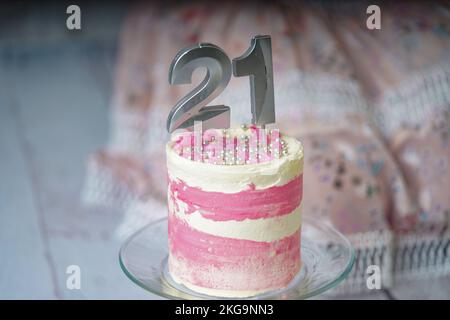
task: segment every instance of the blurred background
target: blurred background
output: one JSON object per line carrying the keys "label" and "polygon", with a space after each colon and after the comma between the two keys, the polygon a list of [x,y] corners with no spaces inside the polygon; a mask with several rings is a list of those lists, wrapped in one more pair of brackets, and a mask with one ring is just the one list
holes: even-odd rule
{"label": "blurred background", "polygon": [[[357,261],[349,279],[323,298],[374,299],[450,299],[450,1],[403,1],[399,3],[355,1],[305,1],[139,2],[77,3],[81,11],[81,30],[69,30],[66,25],[68,1],[34,4],[19,1],[0,3],[0,299],[82,299],[155,298],[129,281],[118,266],[118,251],[125,238],[152,220],[165,216],[165,159],[163,146],[169,138],[164,126],[169,110],[189,90],[190,86],[168,86],[167,73],[171,60],[182,47],[199,42],[211,42],[220,46],[232,58],[240,56],[247,48],[253,35],[270,34],[272,41],[277,126],[302,140],[305,150],[304,214],[330,223],[349,237],[357,252]],[[214,102],[231,106],[233,123],[248,123],[251,119],[248,79],[233,77],[227,88]],[[367,290],[367,265],[380,265],[382,276],[382,290]],[[81,269],[81,290],[71,290],[66,287],[67,268],[75,264]],[[366,22],[370,15],[366,11],[370,4],[377,4],[381,10],[381,29],[368,29]],[[202,72],[197,72],[194,79],[202,79]]]}

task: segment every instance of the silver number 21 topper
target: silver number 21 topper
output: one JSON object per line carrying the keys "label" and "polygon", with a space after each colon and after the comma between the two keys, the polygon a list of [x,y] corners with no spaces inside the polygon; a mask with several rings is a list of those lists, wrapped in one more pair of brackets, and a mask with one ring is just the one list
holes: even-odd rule
{"label": "silver number 21 topper", "polygon": [[170,112],[167,121],[167,129],[170,133],[181,128],[192,128],[195,121],[202,121],[203,129],[212,128],[228,128],[230,124],[230,108],[224,105],[212,106],[205,106],[219,95],[226,87],[231,77],[231,69],[235,77],[250,76],[250,87],[252,123],[263,127],[267,124],[275,122],[274,94],[271,39],[268,35],[253,37],[249,48],[242,56],[235,58],[231,64],[230,60],[223,50],[214,44],[202,43],[182,49],[174,58],[169,70],[169,84],[189,84],[194,70],[199,67],[205,67],[207,72],[202,82],[175,105]]}

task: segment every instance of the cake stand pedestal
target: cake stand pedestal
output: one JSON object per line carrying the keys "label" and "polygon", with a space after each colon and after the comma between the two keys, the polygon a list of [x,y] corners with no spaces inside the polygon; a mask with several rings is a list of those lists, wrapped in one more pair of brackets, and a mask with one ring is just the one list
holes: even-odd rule
{"label": "cake stand pedestal", "polygon": [[[340,233],[332,227],[326,224],[308,219],[303,219],[301,241],[301,251],[302,267],[299,273],[287,287],[280,290],[268,292],[260,295],[250,297],[247,299],[306,299],[319,295],[336,286],[344,280],[353,267],[355,257],[354,252],[348,240]],[[119,257],[120,265],[125,274],[135,283],[144,289],[157,295],[171,299],[227,299],[221,297],[209,296],[195,292],[173,281],[168,271],[167,263],[168,257],[168,250],[167,219],[165,218],[151,223],[127,239],[120,250]]]}

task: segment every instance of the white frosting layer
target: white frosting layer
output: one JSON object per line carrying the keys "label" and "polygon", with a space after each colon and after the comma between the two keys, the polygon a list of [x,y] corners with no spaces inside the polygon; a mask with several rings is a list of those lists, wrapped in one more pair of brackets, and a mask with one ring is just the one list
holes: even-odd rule
{"label": "white frosting layer", "polygon": [[181,157],[172,149],[174,141],[169,142],[166,146],[167,162],[169,178],[174,180],[179,179],[183,181],[188,185],[192,187],[197,187],[205,191],[228,193],[236,193],[248,189],[248,184],[253,184],[256,189],[265,189],[274,186],[280,186],[285,184],[303,172],[303,148],[300,142],[294,138],[286,136],[282,136],[288,149],[288,154],[264,163],[237,165],[219,165],[194,161]]}
{"label": "white frosting layer", "polygon": [[249,297],[264,293],[271,290],[230,290],[212,289],[194,285],[177,277],[172,273],[171,274],[172,279],[177,283],[183,285],[189,289],[196,292],[207,295],[212,296],[218,297],[239,298]]}
{"label": "white frosting layer", "polygon": [[205,218],[202,215],[198,210],[192,213],[186,213],[187,204],[177,199],[178,211],[173,205],[169,198],[169,211],[174,213],[177,217],[183,220],[192,228],[205,233],[217,236],[236,239],[257,241],[262,242],[270,242],[284,238],[293,234],[301,227],[301,205],[292,212],[281,216],[267,218],[253,219],[247,219],[240,221],[233,220],[223,221],[217,221]]}

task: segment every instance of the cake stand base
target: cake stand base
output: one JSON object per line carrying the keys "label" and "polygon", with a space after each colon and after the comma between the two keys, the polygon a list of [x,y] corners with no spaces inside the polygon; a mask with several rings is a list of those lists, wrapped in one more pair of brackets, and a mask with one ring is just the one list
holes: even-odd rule
{"label": "cake stand base", "polygon": [[[288,286],[280,290],[267,292],[259,295],[248,297],[248,299],[304,299],[316,296],[336,286],[344,280],[353,267],[355,257],[354,252],[348,240],[334,228],[326,224],[308,219],[303,219],[302,229],[301,250],[302,267],[299,273]],[[172,299],[227,299],[222,297],[205,295],[191,290],[173,280],[168,271],[167,263],[168,251],[167,219],[164,218],[151,223],[127,239],[120,250],[119,257],[120,265],[125,274],[135,283],[144,289],[160,296]]]}

